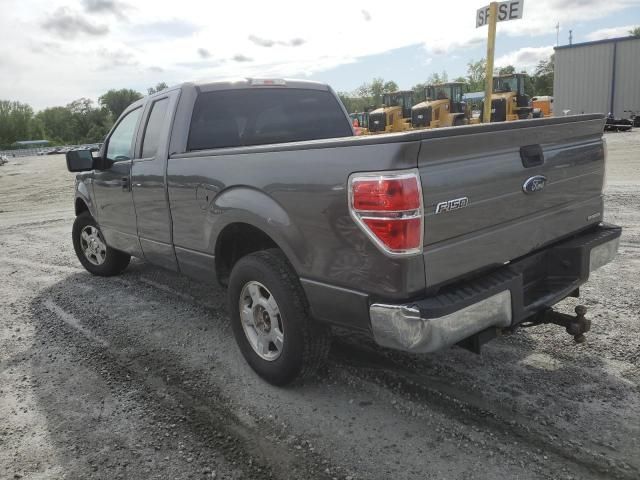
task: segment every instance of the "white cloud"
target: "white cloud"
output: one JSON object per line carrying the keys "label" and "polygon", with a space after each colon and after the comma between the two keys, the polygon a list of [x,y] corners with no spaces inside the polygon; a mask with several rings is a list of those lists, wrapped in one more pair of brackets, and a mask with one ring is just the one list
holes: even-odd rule
{"label": "white cloud", "polygon": [[553,46],[545,46],[541,47],[527,47],[516,50],[495,59],[494,64],[496,68],[512,65],[516,68],[516,71],[526,70],[532,72],[537,64],[542,60],[548,60],[553,53]]}
{"label": "white cloud", "polygon": [[617,27],[600,29],[590,33],[585,37],[589,41],[594,41],[604,39],[614,38],[621,37],[625,37],[629,35],[629,31],[636,27],[636,25],[626,25]]}
{"label": "white cloud", "polygon": [[[403,10],[393,11],[386,0],[369,0],[364,11],[362,3],[327,0],[320,2],[281,1],[203,2],[199,0],[181,0],[177,9],[174,0],[3,0],[0,21],[0,89],[2,97],[28,102],[36,108],[67,103],[81,96],[96,98],[109,88],[136,88],[142,91],[160,81],[175,83],[183,81],[259,75],[302,77],[356,61],[360,58],[422,43],[437,70],[437,54],[461,55],[466,59],[465,49],[484,43],[486,28],[475,29],[475,12],[489,0],[460,0],[456,2],[413,2]],[[555,23],[571,13],[571,22],[589,21],[601,12],[602,0],[527,0],[523,20],[499,23],[498,30],[502,37],[531,36],[555,33]],[[521,67],[529,67],[548,50],[528,49],[498,59]],[[609,0],[606,13],[614,13],[632,5],[640,5],[640,0]],[[446,21],[430,21],[435,18],[450,19]],[[56,17],[53,12],[64,12]]]}

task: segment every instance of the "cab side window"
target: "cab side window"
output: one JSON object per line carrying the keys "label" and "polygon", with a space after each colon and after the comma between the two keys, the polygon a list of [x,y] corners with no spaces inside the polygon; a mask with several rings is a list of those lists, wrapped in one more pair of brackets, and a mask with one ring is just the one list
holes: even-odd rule
{"label": "cab side window", "polygon": [[130,160],[133,155],[134,142],[133,142],[136,132],[136,128],[142,109],[137,108],[126,115],[120,122],[112,134],[108,141],[106,156],[110,161],[117,161]]}
{"label": "cab side window", "polygon": [[145,130],[143,142],[141,158],[150,158],[155,157],[158,147],[162,128],[165,124],[165,118],[169,101],[169,98],[164,98],[153,103],[151,111]]}

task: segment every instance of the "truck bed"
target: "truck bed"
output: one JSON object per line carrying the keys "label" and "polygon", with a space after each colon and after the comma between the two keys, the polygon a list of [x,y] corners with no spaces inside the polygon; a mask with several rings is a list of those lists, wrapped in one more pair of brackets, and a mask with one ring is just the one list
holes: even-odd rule
{"label": "truck bed", "polygon": [[[224,208],[233,208],[241,187],[252,188],[256,203],[264,200],[256,190],[264,193],[281,208],[281,221],[288,224],[281,243],[303,281],[316,286],[320,284],[357,289],[376,298],[400,299],[418,295],[480,270],[491,268],[522,256],[546,244],[566,237],[601,221],[602,205],[601,189],[604,176],[603,115],[578,115],[572,116],[413,131],[399,133],[198,151],[171,155],[168,164],[169,195],[174,224],[174,241],[179,262],[205,266],[197,252],[211,252],[209,242],[225,226],[220,216],[200,207],[194,192],[209,190],[215,196],[232,184],[235,193],[217,197],[218,214]],[[390,259],[377,249],[350,218],[347,208],[347,178],[352,172],[404,169],[418,168],[422,181],[425,215],[424,255],[415,257]],[[524,167],[519,148],[539,144],[545,159],[542,165]],[[528,195],[523,193],[523,182],[540,173],[548,178],[545,190]],[[435,214],[437,203],[468,197],[468,207]],[[272,228],[265,218],[263,228],[278,241],[282,229]],[[193,225],[204,225],[199,231],[193,231]],[[273,223],[278,218],[271,211]]]}

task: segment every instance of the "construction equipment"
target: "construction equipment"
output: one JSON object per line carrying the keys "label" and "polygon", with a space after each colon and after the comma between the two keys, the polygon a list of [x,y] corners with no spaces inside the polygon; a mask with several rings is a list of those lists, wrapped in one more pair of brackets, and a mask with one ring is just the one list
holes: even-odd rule
{"label": "construction equipment", "polygon": [[380,133],[399,132],[411,129],[411,108],[413,104],[413,96],[414,92],[410,90],[387,93],[383,94],[383,106],[374,110],[369,113],[369,133]]}
{"label": "construction equipment", "polygon": [[[512,74],[502,75],[493,78],[493,88],[491,112],[491,122],[512,121],[522,119],[532,118],[532,107],[529,106],[529,98],[525,93],[525,82],[528,75],[524,73],[516,73]],[[484,115],[484,107],[481,116],[481,122]]]}
{"label": "construction equipment", "polygon": [[430,85],[426,88],[426,96],[427,100],[412,107],[411,112],[411,124],[412,128],[431,128],[462,125],[468,122],[469,116],[469,112],[463,99],[463,89],[465,84],[461,82],[451,82],[447,83]]}
{"label": "construction equipment", "polygon": [[352,124],[357,135],[365,135],[369,133],[369,112],[356,112],[349,114]]}
{"label": "construction equipment", "polygon": [[538,118],[549,117],[553,115],[553,96],[534,96],[531,100],[532,114],[533,118]]}
{"label": "construction equipment", "polygon": [[606,131],[631,131],[634,123],[631,119],[627,119],[619,118],[615,117],[613,113],[610,112],[606,117],[604,129]]}

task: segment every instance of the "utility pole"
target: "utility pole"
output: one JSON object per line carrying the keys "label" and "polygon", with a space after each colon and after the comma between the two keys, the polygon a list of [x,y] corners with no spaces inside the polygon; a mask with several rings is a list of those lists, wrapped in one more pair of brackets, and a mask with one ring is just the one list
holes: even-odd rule
{"label": "utility pole", "polygon": [[560,26],[559,22],[557,22],[556,29],[556,46],[560,45],[559,44],[559,32]]}
{"label": "utility pole", "polygon": [[569,30],[569,45],[572,45],[572,30]]}
{"label": "utility pole", "polygon": [[494,56],[495,50],[495,42],[497,19],[497,2],[491,2],[489,6],[488,33],[486,65],[485,84],[485,96],[483,114],[483,123],[490,123],[491,119],[493,82]]}
{"label": "utility pole", "polygon": [[[514,20],[522,18],[522,13],[524,0],[510,0],[499,3],[494,0],[487,6],[477,10],[476,15],[476,28],[488,25],[487,53],[486,62],[485,85],[483,115],[483,123],[490,123],[491,121],[494,63],[496,28],[497,21],[503,21]],[[498,18],[498,5],[500,5],[500,18]]]}

